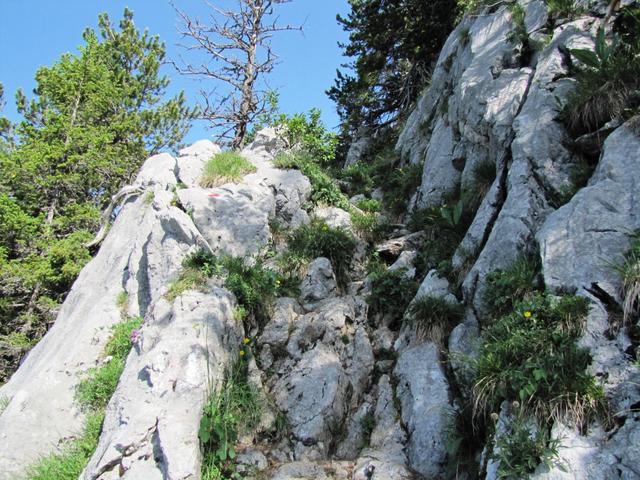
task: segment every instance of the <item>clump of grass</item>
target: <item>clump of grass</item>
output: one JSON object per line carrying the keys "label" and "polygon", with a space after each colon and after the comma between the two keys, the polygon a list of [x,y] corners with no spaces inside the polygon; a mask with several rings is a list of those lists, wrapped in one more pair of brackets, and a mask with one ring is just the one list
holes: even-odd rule
{"label": "clump of grass", "polygon": [[386,270],[372,273],[370,276],[372,284],[371,294],[368,296],[367,301],[370,307],[369,313],[373,314],[380,313],[391,316],[394,324],[397,324],[402,318],[409,304],[415,295],[419,286],[417,282],[406,277],[406,269],[399,269],[395,270]]}
{"label": "clump of grass", "polygon": [[129,294],[125,291],[124,290],[120,292],[119,293],[116,299],[116,305],[120,310],[123,315],[126,314],[127,308],[128,310],[129,300]]}
{"label": "clump of grass", "polygon": [[0,416],[5,411],[8,406],[10,402],[10,398],[6,396],[0,396]]}
{"label": "clump of grass", "polygon": [[637,33],[640,28],[640,9],[629,8],[622,11],[616,24],[616,29],[611,40],[607,40],[605,32],[602,28],[598,31],[594,50],[582,49],[573,49],[569,51],[582,65],[574,67],[576,85],[563,112],[565,120],[572,131],[577,134],[596,131],[608,121],[615,118],[622,119],[630,118],[640,111],[640,62],[638,58],[640,51],[640,37]]}
{"label": "clump of grass", "polygon": [[209,400],[204,408],[198,433],[201,448],[203,452],[202,479],[221,480],[227,478],[240,478],[236,472],[234,460],[236,456],[235,446],[239,436],[256,428],[260,421],[262,406],[259,395],[254,386],[249,383],[248,376],[247,362],[241,360],[230,369],[219,391],[212,391]]}
{"label": "clump of grass", "polygon": [[368,411],[361,419],[360,422],[362,430],[364,447],[368,447],[370,443],[371,436],[376,426],[376,421],[374,413],[372,411]]}
{"label": "clump of grass", "polygon": [[168,301],[173,302],[176,298],[184,293],[184,292],[192,290],[202,290],[206,287],[208,276],[198,269],[190,268],[184,268],[181,272],[178,278],[173,282],[170,285],[165,296]]}
{"label": "clump of grass", "polygon": [[231,151],[227,151],[217,154],[206,163],[200,181],[201,186],[208,188],[218,186],[230,182],[239,182],[245,174],[255,172],[257,168],[238,153]]}
{"label": "clump of grass", "polygon": [[453,303],[443,298],[424,295],[414,300],[408,308],[408,315],[404,317],[408,323],[416,328],[419,332],[423,332],[427,333],[434,330],[442,333],[446,337],[451,331],[463,318],[463,309],[461,305],[457,303]]}
{"label": "clump of grass", "polygon": [[34,465],[27,469],[26,480],[77,480],[86,466],[98,443],[104,417],[102,413],[94,412],[87,417],[84,429],[80,436],[76,439],[63,445],[59,452],[50,455],[42,459]]}
{"label": "clump of grass", "polygon": [[533,258],[522,256],[515,260],[511,265],[504,269],[499,269],[492,272],[487,276],[485,290],[483,297],[484,304],[492,317],[497,318],[510,312],[517,301],[534,292],[537,288],[537,279],[540,267],[537,257]]}
{"label": "clump of grass", "polygon": [[304,175],[308,177],[312,186],[311,201],[315,204],[323,204],[337,207],[349,211],[350,205],[348,198],[343,194],[338,185],[331,177],[318,163],[311,154],[304,151],[296,152],[281,153],[274,159],[274,166],[281,168],[291,168],[300,170]]}
{"label": "clump of grass", "polygon": [[640,231],[633,233],[630,237],[631,243],[629,248],[625,254],[622,264],[616,268],[622,279],[622,292],[624,300],[623,305],[623,319],[625,325],[629,325],[634,317],[636,319],[640,311]]}
{"label": "clump of grass", "polygon": [[553,418],[568,417],[581,426],[594,414],[600,412],[603,404],[603,392],[586,370],[592,359],[588,350],[577,345],[576,341],[582,331],[583,323],[589,308],[588,300],[575,296],[553,297],[547,294],[537,294],[531,298],[517,303],[512,311],[484,329],[479,355],[475,363],[475,384],[473,389],[475,417],[479,417],[498,410],[500,403],[504,400],[519,401],[524,410],[545,421]]}
{"label": "clump of grass", "polygon": [[369,212],[371,213],[375,212],[379,212],[381,208],[381,204],[379,200],[373,199],[363,199],[358,201],[356,206],[361,210],[365,212]]}
{"label": "clump of grass", "polygon": [[288,247],[293,254],[310,260],[319,257],[324,257],[330,259],[339,286],[344,288],[349,280],[348,272],[356,246],[356,241],[350,233],[341,228],[331,228],[323,221],[319,219],[314,219],[307,225],[303,225],[292,232],[288,240]]}
{"label": "clump of grass", "polygon": [[464,203],[470,207],[467,207],[475,211],[479,206],[489,190],[496,177],[496,164],[487,160],[479,163],[473,168],[472,175],[472,182],[463,190],[462,195]]}
{"label": "clump of grass", "polygon": [[120,377],[125,366],[126,359],[131,347],[131,334],[142,325],[143,319],[139,317],[133,317],[113,327],[112,334],[104,349],[105,358],[112,357],[101,366],[89,370],[87,377],[77,385],[76,398],[82,406],[93,411],[100,411],[104,408],[115,391]]}
{"label": "clump of grass", "polygon": [[153,203],[155,196],[155,192],[152,190],[147,190],[144,195],[143,200],[145,204],[149,205]]}
{"label": "clump of grass", "polygon": [[547,7],[550,14],[566,18],[571,18],[576,15],[582,12],[582,9],[578,6],[576,4],[575,0],[546,0]]}
{"label": "clump of grass", "polygon": [[31,347],[34,343],[25,333],[21,332],[12,332],[6,335],[0,335],[0,341],[5,342],[14,347],[21,348],[27,348]]}

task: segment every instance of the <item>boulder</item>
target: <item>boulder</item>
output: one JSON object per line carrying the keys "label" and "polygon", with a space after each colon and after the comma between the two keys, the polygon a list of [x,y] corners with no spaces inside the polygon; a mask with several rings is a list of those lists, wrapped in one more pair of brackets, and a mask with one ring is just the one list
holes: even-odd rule
{"label": "boulder", "polygon": [[335,276],[330,262],[327,258],[321,257],[311,262],[309,266],[308,271],[300,286],[300,299],[306,311],[313,311],[318,302],[335,295],[337,291],[337,285]]}
{"label": "boulder", "polygon": [[208,140],[201,140],[188,147],[184,148],[179,151],[179,156],[177,159],[177,170],[178,180],[190,187],[196,187],[200,186],[200,179],[203,172],[204,166],[208,160],[212,158],[221,151],[219,146]]}

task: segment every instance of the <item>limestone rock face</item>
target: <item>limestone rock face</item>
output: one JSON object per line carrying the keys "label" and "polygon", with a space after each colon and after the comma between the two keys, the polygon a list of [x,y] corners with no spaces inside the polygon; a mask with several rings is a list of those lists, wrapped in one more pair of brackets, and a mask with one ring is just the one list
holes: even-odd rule
{"label": "limestone rock face", "polygon": [[315,305],[318,302],[330,297],[336,293],[337,287],[336,279],[330,261],[326,258],[321,257],[316,259],[309,265],[308,272],[301,284],[301,300],[306,310],[313,310]]}
{"label": "limestone rock face", "polygon": [[208,140],[200,140],[190,146],[180,150],[177,160],[178,179],[189,187],[198,187],[206,162],[222,151],[219,146]]}
{"label": "limestone rock face", "polygon": [[99,445],[81,478],[88,480],[125,478],[136,479],[187,479],[199,470],[201,458],[198,433],[203,407],[210,389],[224,377],[225,371],[237,357],[237,351],[243,337],[242,329],[233,318],[233,298],[227,291],[214,287],[206,292],[188,292],[179,297],[171,304],[164,300],[157,301],[147,315],[128,360],[117,389],[108,406]]}

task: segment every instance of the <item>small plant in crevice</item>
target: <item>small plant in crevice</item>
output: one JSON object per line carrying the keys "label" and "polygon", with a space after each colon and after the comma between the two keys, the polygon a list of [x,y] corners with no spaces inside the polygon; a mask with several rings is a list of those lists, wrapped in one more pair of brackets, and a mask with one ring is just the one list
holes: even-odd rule
{"label": "small plant in crevice", "polygon": [[474,362],[475,380],[473,391],[475,416],[479,418],[497,411],[502,400],[519,401],[525,412],[542,420],[558,418],[567,418],[584,427],[590,418],[604,412],[603,390],[586,370],[592,360],[588,350],[577,345],[589,307],[589,300],[572,295],[557,297],[540,293],[515,304],[513,311],[486,327],[482,334],[479,356]]}
{"label": "small plant in crevice", "polygon": [[143,199],[144,203],[148,205],[152,204],[155,198],[155,194],[153,190],[147,190],[144,195]]}
{"label": "small plant in crevice", "polygon": [[529,35],[525,22],[525,10],[519,3],[515,2],[509,5],[509,9],[511,13],[511,19],[514,26],[512,30],[507,35],[507,40],[518,48],[517,57],[521,66],[526,66],[530,63],[535,47]]}
{"label": "small plant in crevice", "polygon": [[366,448],[370,445],[371,436],[376,426],[376,419],[373,411],[369,411],[361,418],[360,423],[362,429],[363,439],[363,447]]}
{"label": "small plant in crevice", "polygon": [[395,214],[401,214],[405,212],[409,201],[411,197],[416,191],[422,182],[423,164],[412,164],[407,166],[399,168],[394,168],[388,176],[384,186],[384,201],[389,211]]}
{"label": "small plant in crevice", "polygon": [[463,203],[469,210],[476,211],[495,180],[497,175],[495,163],[487,160],[475,164],[471,173],[471,181],[463,187],[462,195]]}
{"label": "small plant in crevice", "polygon": [[419,285],[415,280],[407,278],[405,268],[394,270],[385,270],[370,275],[372,287],[370,295],[366,298],[370,308],[369,310],[370,316],[379,313],[385,315],[389,315],[392,319],[392,326],[398,326],[409,304],[414,297],[418,289]]}
{"label": "small plant in crevice", "polygon": [[482,449],[485,443],[486,433],[484,425],[480,429],[473,421],[472,406],[467,402],[457,397],[454,401],[454,406],[444,414],[448,417],[445,423],[444,438],[444,444],[448,460],[446,467],[446,478],[458,478],[457,474],[462,470],[470,473],[472,478],[477,478],[477,452]]}
{"label": "small plant in crevice", "polygon": [[310,260],[320,257],[324,257],[330,260],[339,286],[343,288],[347,285],[349,278],[348,273],[356,247],[356,241],[350,233],[340,228],[331,228],[323,221],[319,219],[314,219],[307,225],[302,225],[291,233],[288,240],[288,246],[291,253]]}
{"label": "small plant in crevice", "polygon": [[491,457],[495,461],[499,462],[497,479],[526,478],[542,463],[550,469],[558,465],[560,441],[551,437],[548,428],[543,425],[539,425],[531,417],[528,421],[521,415],[516,415],[509,423],[506,432],[500,435],[496,435],[495,442]]}
{"label": "small plant in crevice", "polygon": [[539,260],[537,256],[532,258],[525,256],[521,256],[506,268],[496,270],[488,274],[485,283],[485,290],[483,296],[483,301],[487,309],[492,317],[497,318],[510,312],[513,308],[515,303],[539,289],[538,284],[538,279],[540,268]]}
{"label": "small plant in crevice", "polygon": [[6,396],[2,395],[4,396],[0,396],[0,416],[5,411],[8,406],[10,402],[10,398]]}
{"label": "small plant in crevice", "polygon": [[409,306],[404,321],[414,327],[416,331],[421,332],[429,336],[429,332],[437,331],[437,335],[443,338],[447,338],[452,329],[462,320],[464,311],[462,306],[457,303],[453,303],[443,298],[424,295],[412,301]]}
{"label": "small plant in crevice", "polygon": [[311,154],[304,151],[279,153],[273,162],[275,167],[282,168],[297,169],[307,177],[312,185],[311,202],[316,205],[323,204],[349,210],[350,206],[349,200],[342,192],[335,180],[322,168]]}
{"label": "small plant in crevice", "polygon": [[373,213],[381,211],[381,203],[379,200],[366,198],[368,199],[363,199],[357,202],[356,206],[360,209],[365,212]]}
{"label": "small plant in crevice", "polygon": [[225,151],[217,154],[213,157],[205,164],[200,181],[201,186],[207,188],[218,186],[230,182],[239,182],[245,174],[251,173],[256,171],[256,167],[238,153],[233,151]]}
{"label": "small plant in crevice", "polygon": [[547,7],[550,14],[554,16],[570,19],[582,13],[583,9],[577,5],[576,0],[546,0]]}
{"label": "small plant in crevice", "polygon": [[576,80],[576,85],[563,112],[563,117],[568,126],[576,135],[597,130],[611,119],[627,119],[640,112],[640,34],[640,7],[629,7],[621,10],[615,23],[611,39],[607,39],[604,29],[600,28],[596,37],[594,50],[584,49],[570,49],[573,58],[579,61],[581,65],[574,65],[573,70]]}
{"label": "small plant in crevice", "polygon": [[205,288],[208,280],[208,275],[199,269],[191,268],[185,268],[180,272],[179,277],[170,284],[165,296],[168,301],[173,302],[177,297],[190,290],[201,290]]}
{"label": "small plant in crevice", "polygon": [[637,319],[640,312],[640,230],[630,234],[630,245],[624,256],[622,263],[615,266],[615,269],[621,277],[622,281],[623,309],[623,321],[624,325],[630,325],[634,319]]}
{"label": "small plant in crevice", "polygon": [[260,400],[260,394],[248,380],[248,361],[242,358],[229,369],[221,386],[217,391],[211,391],[209,399],[204,407],[198,432],[198,436],[203,454],[202,471],[202,479],[215,480],[242,478],[236,471],[235,463],[236,453],[236,443],[240,435],[254,430],[259,423],[263,407]]}

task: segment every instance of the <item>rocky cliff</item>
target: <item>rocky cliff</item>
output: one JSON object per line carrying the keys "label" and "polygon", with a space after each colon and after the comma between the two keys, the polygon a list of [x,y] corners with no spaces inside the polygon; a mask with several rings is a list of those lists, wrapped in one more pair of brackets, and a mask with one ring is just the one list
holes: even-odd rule
{"label": "rocky cliff", "polygon": [[[250,342],[253,357],[245,359],[249,380],[266,404],[253,435],[237,439],[235,462],[248,478],[297,479],[383,479],[498,478],[508,442],[526,395],[505,400],[490,416],[495,425],[460,430],[455,418],[477,395],[472,365],[494,320],[488,300],[496,272],[504,272],[525,256],[541,266],[536,279],[540,302],[570,294],[586,300],[588,309],[576,341],[588,354],[588,373],[601,390],[609,414],[587,416],[578,423],[572,415],[551,415],[546,425],[526,426],[523,442],[548,428],[555,455],[546,463],[540,453],[529,475],[537,479],[640,479],[640,371],[636,361],[638,317],[626,323],[618,321],[624,300],[622,281],[617,269],[630,245],[630,232],[640,229],[640,123],[636,118],[602,131],[595,151],[585,152],[564,126],[559,115],[572,87],[569,48],[592,48],[603,11],[551,23],[545,2],[521,0],[526,37],[541,44],[523,61],[521,43],[507,40],[515,27],[513,9],[501,4],[464,19],[446,42],[428,86],[402,129],[396,148],[405,164],[421,165],[422,179],[407,213],[440,209],[464,192],[475,191],[474,206],[448,264],[459,280],[435,267],[415,278],[422,236],[399,227],[376,249],[391,260],[389,269],[420,285],[404,319],[423,298],[440,299],[462,312],[449,332],[423,332],[410,321],[399,323],[369,311],[373,287],[364,270],[366,242],[357,238],[347,285],[330,259],[318,256],[308,264],[296,296],[277,298],[264,325],[244,325],[237,316],[239,300],[214,275],[205,286],[171,295],[171,285],[180,279],[184,259],[198,251],[254,259],[266,249],[282,250],[278,232],[308,224],[314,217],[353,233],[349,213],[336,208],[307,207],[312,185],[299,171],[274,168],[272,160],[285,146],[274,131],[264,131],[241,153],[256,169],[241,181],[205,189],[198,184],[205,162],[220,149],[206,140],[181,151],[177,158],[164,154],[147,159],[97,255],[78,277],[54,325],[0,392],[5,404],[0,417],[0,480],[18,477],[41,458],[61,450],[83,430],[87,412],[77,402],[78,387],[89,370],[111,361],[103,355],[112,327],[126,317],[143,317],[142,326],[131,335],[132,348],[107,409],[97,444],[81,479],[201,479],[202,452],[199,435],[204,406]],[[586,158],[593,158],[586,184],[575,179]],[[477,188],[480,167],[493,172],[484,188]],[[534,306],[521,312],[525,318],[538,318]],[[350,161],[367,151],[359,144]],[[547,371],[534,377],[546,381]]]}

